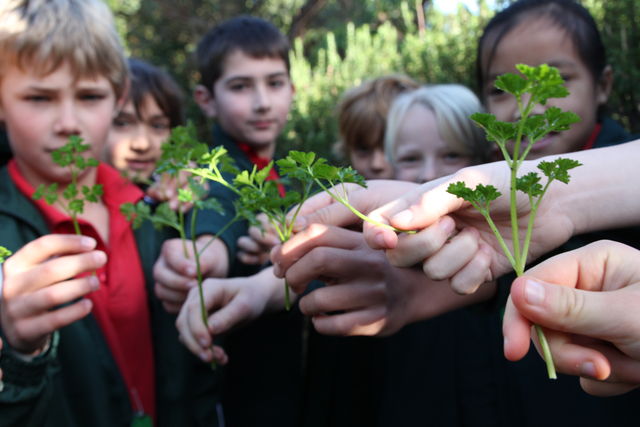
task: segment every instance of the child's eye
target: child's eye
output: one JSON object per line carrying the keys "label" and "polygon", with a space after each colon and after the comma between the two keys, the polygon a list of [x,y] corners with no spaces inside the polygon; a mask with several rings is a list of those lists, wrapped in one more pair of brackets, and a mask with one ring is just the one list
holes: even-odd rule
{"label": "child's eye", "polygon": [[150,127],[158,131],[165,131],[170,129],[170,124],[168,120],[164,120],[160,119],[162,120],[157,120],[153,121],[150,123]]}
{"label": "child's eye", "polygon": [[422,160],[421,156],[417,155],[413,154],[415,155],[405,155],[397,158],[397,163],[409,164],[418,162]]}
{"label": "child's eye", "polygon": [[282,79],[279,79],[275,80],[271,80],[269,83],[270,86],[275,88],[279,88],[284,86],[285,85],[285,81]]}
{"label": "child's eye", "polygon": [[106,95],[102,93],[95,93],[90,92],[86,93],[82,93],[78,95],[78,98],[82,101],[87,101],[92,102],[102,100],[106,98]]}
{"label": "child's eye", "polygon": [[44,102],[50,101],[52,97],[45,95],[26,95],[24,99],[29,102],[39,103]]}
{"label": "child's eye", "polygon": [[112,121],[113,126],[119,128],[123,128],[134,125],[134,121],[125,118],[117,117]]}
{"label": "child's eye", "polygon": [[247,84],[241,83],[234,83],[229,86],[229,89],[233,92],[239,92],[245,90],[248,86]]}
{"label": "child's eye", "polygon": [[464,156],[459,153],[453,152],[448,152],[446,153],[445,153],[441,156],[444,163],[446,163],[451,164],[456,163],[462,160]]}

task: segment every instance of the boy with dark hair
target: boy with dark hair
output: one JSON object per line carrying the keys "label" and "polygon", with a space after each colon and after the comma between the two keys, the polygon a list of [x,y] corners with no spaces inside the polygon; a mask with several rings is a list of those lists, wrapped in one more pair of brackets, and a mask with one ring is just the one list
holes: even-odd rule
{"label": "boy with dark hair", "polygon": [[72,220],[59,208],[31,198],[39,184],[59,183],[59,197],[71,181],[70,171],[54,163],[51,152],[65,145],[70,136],[80,136],[90,147],[87,155],[98,159],[117,108],[123,103],[129,73],[109,7],[99,0],[12,0],[1,3],[0,14],[0,119],[4,122],[14,157],[0,172],[0,241],[16,253],[2,265],[4,278],[0,301],[0,332],[4,346],[0,361],[4,385],[0,395],[0,425],[48,426],[121,426],[139,423],[163,425],[193,425],[215,422],[212,376],[201,373],[206,369],[179,344],[172,316],[167,315],[155,298],[150,298],[147,279],[162,238],[147,225],[135,233],[119,210],[121,203],[139,201],[143,193],[105,164],[83,170],[78,177],[78,186],[102,184],[104,194],[97,203],[87,203],[78,220],[84,236],[74,236]]}

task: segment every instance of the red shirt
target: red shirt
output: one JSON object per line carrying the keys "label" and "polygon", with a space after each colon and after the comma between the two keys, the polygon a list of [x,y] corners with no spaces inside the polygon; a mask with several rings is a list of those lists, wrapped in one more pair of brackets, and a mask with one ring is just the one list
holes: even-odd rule
{"label": "red shirt", "polygon": [[[256,152],[252,147],[245,143],[238,143],[238,147],[246,154],[250,162],[257,167],[258,170],[260,170],[267,166],[271,160],[263,157],[259,157]],[[267,180],[273,180],[277,182],[278,191],[281,197],[285,197],[286,193],[283,184],[279,182],[280,178],[276,170],[272,167],[266,179]]]}
{"label": "red shirt", "polygon": [[[93,303],[92,312],[99,325],[126,384],[134,411],[142,411],[155,419],[155,374],[149,310],[144,275],[134,235],[129,223],[119,210],[121,204],[127,202],[136,202],[142,198],[143,194],[141,190],[120,176],[118,172],[101,162],[97,169],[97,183],[103,185],[102,202],[109,212],[109,244],[105,243],[91,224],[83,219],[78,219],[83,235],[89,236],[97,240],[97,249],[106,252],[108,259],[107,264],[96,272],[100,282],[100,288],[87,296]],[[71,218],[56,207],[49,205],[43,200],[32,200],[32,194],[36,191],[21,174],[15,160],[11,160],[8,166],[9,174],[19,190],[37,206],[49,226],[52,233],[73,234],[74,230]]]}

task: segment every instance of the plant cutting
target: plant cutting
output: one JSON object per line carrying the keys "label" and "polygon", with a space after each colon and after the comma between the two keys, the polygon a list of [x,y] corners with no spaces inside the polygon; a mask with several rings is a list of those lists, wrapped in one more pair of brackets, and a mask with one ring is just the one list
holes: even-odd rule
{"label": "plant cutting", "polygon": [[0,246],[0,263],[3,263],[6,259],[7,258],[12,255],[12,252],[4,247],[2,246]]}
{"label": "plant cutting", "polygon": [[[467,201],[482,214],[496,237],[501,248],[517,275],[521,276],[524,272],[536,214],[544,195],[553,181],[559,181],[566,184],[571,180],[568,171],[581,165],[578,161],[564,158],[540,162],[537,167],[546,178],[545,183],[536,171],[518,177],[518,171],[534,144],[552,132],[562,132],[581,119],[575,113],[563,111],[556,107],[549,107],[541,115],[532,115],[533,109],[538,105],[546,105],[548,99],[566,97],[569,93],[558,70],[545,64],[535,67],[520,64],[515,67],[521,74],[509,73],[499,76],[495,83],[496,88],[512,95],[516,98],[520,119],[515,122],[503,122],[496,120],[495,115],[484,113],[472,114],[471,119],[485,131],[488,140],[497,144],[510,170],[510,186],[509,193],[512,248],[508,246],[492,219],[490,213],[490,203],[502,195],[493,185],[477,185],[475,189],[471,189],[463,182],[451,183],[447,191]],[[530,209],[526,230],[524,236],[520,235],[518,224],[517,195],[518,190],[527,196]],[[547,368],[549,378],[553,379],[557,377],[548,343],[541,327],[535,324],[536,332]]]}
{"label": "plant cutting", "polygon": [[91,148],[89,144],[83,144],[83,139],[76,135],[70,135],[67,144],[52,152],[52,159],[58,165],[69,169],[71,176],[71,181],[62,192],[62,201],[59,196],[59,183],[45,184],[40,184],[32,196],[36,200],[44,199],[50,205],[58,204],[71,218],[76,235],[82,235],[77,217],[84,212],[85,202],[97,203],[104,192],[101,183],[90,186],[84,185],[78,189],[78,178],[85,169],[98,166],[99,162],[93,158],[82,155]]}

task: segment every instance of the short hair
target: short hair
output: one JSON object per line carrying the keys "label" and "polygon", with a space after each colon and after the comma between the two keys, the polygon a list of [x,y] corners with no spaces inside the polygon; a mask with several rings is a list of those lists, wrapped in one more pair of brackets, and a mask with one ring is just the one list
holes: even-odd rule
{"label": "short hair", "polygon": [[146,96],[150,95],[157,104],[164,115],[169,119],[170,127],[175,127],[184,124],[185,120],[184,107],[184,95],[182,90],[171,76],[165,71],[158,67],[154,66],[147,62],[136,58],[130,58],[128,61],[131,82],[129,96],[134,106],[137,115],[139,116]]}
{"label": "short hair", "polygon": [[401,94],[419,88],[420,84],[408,76],[400,74],[393,74],[365,81],[360,85],[345,91],[340,100],[337,108],[339,139],[333,148],[334,154],[344,158],[348,157],[348,150],[357,144],[369,147],[378,147],[383,148],[387,117],[388,112],[394,99]]}
{"label": "short hair", "polygon": [[197,46],[196,53],[196,61],[202,85],[210,90],[223,73],[223,69],[226,58],[232,53],[239,50],[250,57],[257,58],[269,57],[283,59],[288,73],[290,69],[289,53],[290,43],[286,36],[273,24],[263,19],[256,17],[243,15],[228,20],[209,30],[201,39]]}
{"label": "short hair", "polygon": [[444,141],[459,152],[472,158],[475,163],[481,163],[488,160],[491,152],[491,147],[486,140],[483,131],[468,117],[472,114],[483,111],[482,105],[474,93],[466,87],[458,84],[438,84],[425,86],[416,90],[399,96],[394,102],[389,112],[387,122],[387,131],[385,135],[385,152],[392,163],[394,162],[393,151],[399,128],[411,107],[415,105],[422,105],[434,113],[439,132]]}
{"label": "short hair", "polygon": [[492,61],[498,45],[507,34],[522,22],[533,19],[546,18],[558,28],[566,32],[573,42],[579,57],[590,72],[595,82],[599,81],[607,65],[606,52],[596,22],[587,9],[575,0],[518,0],[495,15],[488,23],[479,41],[476,62],[476,76],[479,89],[483,87],[487,77],[486,72]]}
{"label": "short hair", "polygon": [[16,65],[22,70],[29,68],[45,76],[54,71],[64,63],[68,63],[75,78],[104,76],[111,84],[118,98],[124,93],[127,87],[127,66],[122,44],[114,25],[113,16],[107,5],[99,0],[3,0],[0,6],[0,77],[8,65]]}

